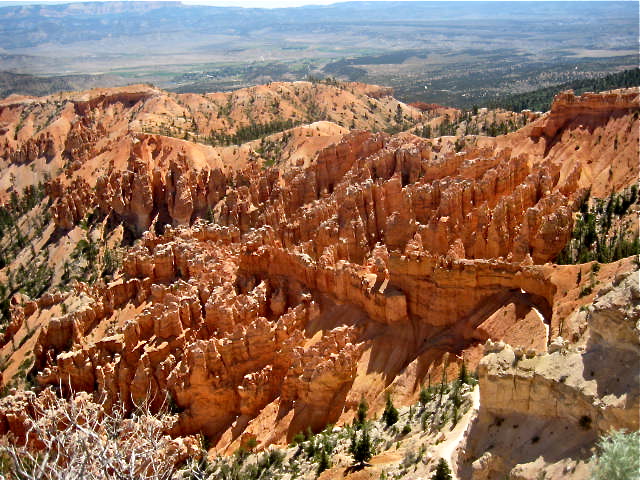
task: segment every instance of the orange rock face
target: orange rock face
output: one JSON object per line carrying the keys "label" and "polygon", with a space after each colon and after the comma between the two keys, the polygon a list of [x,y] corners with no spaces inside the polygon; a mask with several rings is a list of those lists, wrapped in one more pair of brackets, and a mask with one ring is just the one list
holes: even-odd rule
{"label": "orange rock face", "polygon": [[[421,383],[442,371],[444,354],[465,355],[472,367],[477,360],[469,353],[487,340],[507,337],[522,347],[545,350],[549,330],[556,333],[567,315],[557,308],[567,290],[545,263],[552,261],[571,236],[574,214],[587,192],[586,171],[614,146],[604,141],[573,159],[555,145],[581,119],[597,116],[600,128],[616,129],[622,117],[638,131],[638,93],[630,92],[580,97],[560,96],[548,115],[510,136],[478,140],[477,145],[457,154],[451,142],[355,130],[328,143],[300,166],[284,163],[269,167],[258,161],[241,161],[229,168],[218,150],[154,134],[127,133],[112,143],[86,148],[86,141],[99,127],[72,128],[64,149],[80,162],[69,178],[49,182],[54,221],[59,230],[70,230],[94,209],[106,220],[127,225],[138,240],[126,251],[121,276],[104,287],[77,287],[70,297],[82,297],[81,306],[50,319],[36,334],[34,369],[40,386],[67,384],[72,391],[86,391],[129,406],[149,396],[157,409],[169,399],[179,416],[173,434],[205,433],[220,450],[232,450],[247,436],[273,425],[269,438],[257,437],[262,444],[286,441],[300,431],[348,420],[363,394],[377,410],[388,391],[408,399],[416,396]],[[130,103],[148,111],[159,95],[155,90],[101,96],[75,104],[79,115],[104,108],[125,109]],[[63,298],[21,309],[22,321],[58,306]],[[533,339],[516,335],[519,321],[535,334]],[[366,95],[385,99],[391,92],[373,89]],[[11,420],[0,415],[0,427]]]}

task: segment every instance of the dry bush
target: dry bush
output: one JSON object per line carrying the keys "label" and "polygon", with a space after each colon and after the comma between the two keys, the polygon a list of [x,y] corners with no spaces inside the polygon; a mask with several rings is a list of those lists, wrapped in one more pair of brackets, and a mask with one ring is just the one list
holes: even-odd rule
{"label": "dry bush", "polygon": [[85,393],[76,394],[69,400],[59,398],[49,391],[34,401],[33,413],[25,413],[27,429],[26,441],[18,444],[0,446],[0,454],[5,460],[5,473],[9,479],[40,480],[146,479],[155,480],[170,479],[177,465],[198,450],[193,439],[173,439],[165,433],[176,418],[169,415],[151,415],[147,404],[139,406],[131,413],[126,416],[124,409],[117,406],[107,412],[102,404],[93,402],[91,396]]}

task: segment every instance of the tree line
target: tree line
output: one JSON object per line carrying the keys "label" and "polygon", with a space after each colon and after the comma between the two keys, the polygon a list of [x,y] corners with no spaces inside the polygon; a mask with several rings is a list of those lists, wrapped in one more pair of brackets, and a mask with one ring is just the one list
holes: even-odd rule
{"label": "tree line", "polygon": [[219,146],[240,145],[246,142],[265,137],[275,133],[290,129],[300,124],[300,122],[296,122],[290,119],[285,120],[276,120],[265,123],[253,123],[247,126],[239,127],[236,132],[232,134],[223,132],[211,132],[205,139],[205,143],[215,146]]}
{"label": "tree line", "polygon": [[634,87],[640,85],[640,68],[635,68],[617,73],[610,74],[602,77],[576,80],[558,85],[539,89],[528,92],[500,97],[489,104],[489,108],[502,108],[513,111],[518,112],[526,109],[534,111],[548,111],[555,95],[561,91],[572,89],[578,95],[582,94],[589,91],[597,92],[622,88]]}

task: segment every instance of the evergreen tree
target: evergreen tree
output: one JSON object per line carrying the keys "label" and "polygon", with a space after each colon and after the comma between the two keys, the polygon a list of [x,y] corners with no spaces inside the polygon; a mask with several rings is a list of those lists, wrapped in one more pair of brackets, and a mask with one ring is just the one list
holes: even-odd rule
{"label": "evergreen tree", "polygon": [[501,97],[489,104],[493,108],[499,107],[514,111],[520,111],[525,109],[545,111],[549,109],[554,96],[561,91],[571,89],[578,95],[590,91],[596,92],[615,89],[632,87],[638,85],[640,78],[640,67],[635,69],[627,70],[598,78],[593,78],[581,79],[566,83],[543,88],[529,92]]}
{"label": "evergreen tree", "polygon": [[468,372],[466,365],[466,363],[463,358],[463,361],[460,370],[458,379],[461,383],[465,384],[469,384],[470,380]]}
{"label": "evergreen tree", "polygon": [[368,405],[365,399],[362,398],[358,406],[356,417],[354,421],[354,426],[357,428],[362,428],[364,425],[366,420],[368,409]]}
{"label": "evergreen tree", "polygon": [[320,456],[318,464],[318,469],[317,471],[318,475],[324,471],[331,467],[329,456],[324,448],[320,451]]}
{"label": "evergreen tree", "polygon": [[395,123],[400,124],[404,123],[403,122],[403,112],[402,108],[400,104],[397,105],[397,106],[395,118]]}
{"label": "evergreen tree", "polygon": [[419,396],[419,401],[422,407],[424,407],[432,398],[432,394],[430,390],[430,389],[424,387],[424,385],[423,385],[420,391]]}
{"label": "evergreen tree", "polygon": [[434,476],[433,475],[432,480],[451,480],[452,478],[451,471],[449,466],[447,462],[444,458],[440,458],[439,462],[438,462]]}
{"label": "evergreen tree", "polygon": [[398,411],[393,404],[390,395],[387,395],[387,397],[385,409],[382,415],[382,419],[385,423],[387,427],[394,425],[398,420],[399,415]]}
{"label": "evergreen tree", "polygon": [[[372,458],[373,453],[372,450],[372,444],[370,436],[367,428],[364,428],[361,435],[359,439],[356,438],[355,442],[355,446],[352,453],[354,458],[354,462],[362,465]],[[357,432],[354,432],[354,435],[357,435]]]}

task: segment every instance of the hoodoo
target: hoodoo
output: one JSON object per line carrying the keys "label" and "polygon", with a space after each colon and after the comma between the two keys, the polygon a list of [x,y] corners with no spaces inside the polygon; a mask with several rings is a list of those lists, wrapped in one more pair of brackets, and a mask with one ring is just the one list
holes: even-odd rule
{"label": "hoodoo", "polygon": [[[334,464],[320,478],[336,478],[349,463],[347,439],[377,438],[375,461],[356,478],[407,478],[409,456],[425,479],[443,456],[460,479],[531,478],[544,469],[553,478],[585,478],[595,441],[612,429],[636,430],[640,392],[633,365],[638,363],[638,171],[639,93],[637,88],[577,96],[570,92],[557,95],[551,110],[509,134],[493,137],[476,135],[421,138],[416,128],[395,134],[385,133],[391,111],[414,123],[448,121],[450,111],[416,109],[395,100],[390,89],[354,83],[273,83],[231,93],[178,95],[142,85],[0,102],[0,136],[3,255],[0,277],[5,329],[0,341],[0,434],[32,447],[33,421],[54,399],[77,399],[130,418],[141,404],[164,418],[162,433],[173,442],[162,447],[177,452],[174,466],[207,447],[204,456],[306,444],[322,437],[336,448]],[[355,412],[366,402],[370,418],[378,416],[393,401],[400,410],[400,428],[373,422],[363,434]],[[350,109],[328,109],[322,122],[303,108],[310,99],[317,105],[351,105]],[[477,371],[479,386],[464,373]],[[316,474],[307,464],[301,475]]]}

